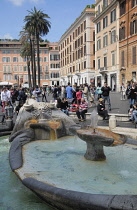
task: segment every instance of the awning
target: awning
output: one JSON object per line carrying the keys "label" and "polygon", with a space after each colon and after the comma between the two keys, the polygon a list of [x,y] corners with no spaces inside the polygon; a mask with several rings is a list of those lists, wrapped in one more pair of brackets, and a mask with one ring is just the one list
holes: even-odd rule
{"label": "awning", "polygon": [[45,82],[42,84],[43,86],[48,85],[48,84],[49,83]]}
{"label": "awning", "polygon": [[14,85],[13,84],[13,83],[8,82],[4,81],[2,82],[0,82],[0,86]]}

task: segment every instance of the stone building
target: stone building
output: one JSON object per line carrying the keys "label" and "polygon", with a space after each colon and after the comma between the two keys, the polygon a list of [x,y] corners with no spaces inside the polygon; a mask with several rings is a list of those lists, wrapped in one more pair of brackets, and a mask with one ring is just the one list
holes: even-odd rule
{"label": "stone building", "polygon": [[126,85],[127,81],[137,81],[137,0],[119,0],[120,15],[119,24],[119,36],[120,64],[120,84],[125,83]]}
{"label": "stone building", "polygon": [[96,45],[95,53],[95,57],[96,63],[95,68],[96,72],[95,81],[96,86],[100,83],[102,86],[104,82],[107,82],[110,87],[115,91],[116,89],[116,91],[120,89],[119,80],[120,71],[119,70],[119,4],[117,0],[96,0],[95,10],[96,16],[94,20],[93,20],[95,24],[95,47]]}
{"label": "stone building", "polygon": [[59,41],[60,63],[60,84],[62,85],[66,85],[69,81],[73,86],[75,82],[79,85],[81,84],[88,83],[89,84],[94,83],[95,71],[95,32],[93,20],[95,16],[95,10],[92,8],[87,8],[86,6],[86,8],[81,14],[62,36]]}
{"label": "stone building", "polygon": [[[28,82],[28,78],[27,63],[26,59],[21,57],[20,55],[21,43],[18,41],[5,40],[1,40],[0,43],[0,82],[3,81],[7,81],[21,85]],[[46,85],[52,85],[59,84],[60,71],[59,64],[59,58],[58,43],[49,43],[41,42],[40,45],[40,58],[41,78],[41,86]],[[36,79],[38,79],[38,75],[36,70]],[[36,64],[37,66],[37,61]]]}

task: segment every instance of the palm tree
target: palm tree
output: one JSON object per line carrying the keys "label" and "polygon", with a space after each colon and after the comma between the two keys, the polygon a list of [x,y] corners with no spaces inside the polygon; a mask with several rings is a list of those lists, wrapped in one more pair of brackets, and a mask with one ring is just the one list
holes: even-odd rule
{"label": "palm tree", "polygon": [[38,85],[40,88],[40,64],[39,53],[40,55],[39,50],[39,45],[40,37],[48,34],[49,30],[50,26],[51,28],[50,22],[46,19],[51,18],[46,14],[42,12],[44,11],[38,10],[34,7],[35,8],[30,10],[32,11],[28,11],[29,13],[29,15],[25,16],[24,22],[26,22],[25,26],[25,30],[30,30],[31,27],[31,31],[33,34],[31,35],[35,35],[36,39],[37,51],[37,60],[38,76]]}
{"label": "palm tree", "polygon": [[[30,31],[26,31],[24,28],[23,31],[20,32],[19,37],[20,35],[20,40],[23,46],[27,44],[25,43],[28,43],[29,41],[30,45],[31,63],[32,77],[33,87],[37,86],[36,85],[36,69],[35,54],[34,44],[34,40],[33,36],[32,36]],[[29,30],[32,30],[30,27]]]}
{"label": "palm tree", "polygon": [[31,79],[30,66],[30,59],[31,53],[30,44],[31,43],[27,42],[26,43],[25,42],[23,46],[22,44],[22,47],[20,51],[20,53],[21,57],[26,58],[27,63],[28,75],[28,79],[29,87],[32,87],[31,83]]}

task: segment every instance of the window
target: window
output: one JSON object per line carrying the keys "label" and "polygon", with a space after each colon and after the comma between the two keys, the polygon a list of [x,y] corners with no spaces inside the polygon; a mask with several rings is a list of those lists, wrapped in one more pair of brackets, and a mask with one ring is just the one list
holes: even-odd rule
{"label": "window", "polygon": [[107,16],[103,18],[103,29],[107,27],[108,25],[108,16]]}
{"label": "window", "polygon": [[86,61],[84,61],[84,69],[86,69]]}
{"label": "window", "polygon": [[2,50],[2,54],[10,54],[10,50]]}
{"label": "window", "polygon": [[93,53],[95,56],[95,44],[93,44]]}
{"label": "window", "polygon": [[13,57],[13,62],[18,62],[18,58],[17,57]]}
{"label": "window", "polygon": [[84,22],[84,31],[86,28],[86,19]]}
{"label": "window", "polygon": [[111,60],[112,66],[115,66],[115,52],[111,52]]}
{"label": "window", "polygon": [[13,54],[20,54],[20,50],[13,50]]}
{"label": "window", "polygon": [[108,6],[108,0],[103,0],[103,6],[104,8]]}
{"label": "window", "polygon": [[104,56],[104,69],[108,68],[107,67],[107,56]]}
{"label": "window", "polygon": [[97,40],[97,50],[100,50],[101,48],[101,39]]}
{"label": "window", "polygon": [[51,54],[50,56],[50,60],[53,61],[59,60],[59,55],[57,55]]}
{"label": "window", "polygon": [[10,57],[3,57],[2,60],[2,62],[10,62]]}
{"label": "window", "polygon": [[116,10],[115,8],[112,12],[111,10],[111,23],[115,21],[116,19]]}
{"label": "window", "polygon": [[122,51],[121,54],[121,67],[124,67],[125,66],[124,61],[124,51]]}
{"label": "window", "polygon": [[93,60],[93,68],[95,68],[95,60]]}
{"label": "window", "polygon": [[17,67],[18,66],[14,65],[13,70],[16,71],[17,71]]}
{"label": "window", "polygon": [[27,66],[22,67],[24,68],[24,71],[27,71]]}
{"label": "window", "polygon": [[137,4],[137,0],[132,0],[132,7],[136,6]]}
{"label": "window", "polygon": [[96,64],[98,64],[97,68],[100,69],[100,58],[98,58],[98,63]]}
{"label": "window", "polygon": [[21,66],[19,66],[19,71],[21,71],[22,73],[23,67]]}
{"label": "window", "polygon": [[136,46],[132,48],[132,63],[133,65],[137,64],[136,51]]}
{"label": "window", "polygon": [[101,23],[99,21],[97,24],[97,33],[101,31]]}
{"label": "window", "polygon": [[50,52],[47,50],[45,50],[44,53],[47,54]]}
{"label": "window", "polygon": [[120,4],[120,15],[121,17],[124,13],[125,15],[126,9],[126,0],[124,1]]}
{"label": "window", "polygon": [[111,31],[111,43],[112,45],[115,41],[116,43],[116,30],[112,30],[114,31]]}
{"label": "window", "polygon": [[44,57],[44,62],[48,62],[48,57]]}
{"label": "window", "polygon": [[98,16],[100,13],[100,5],[98,5]]}
{"label": "window", "polygon": [[119,29],[119,40],[125,39],[125,27],[123,27]]}
{"label": "window", "polygon": [[132,21],[134,22],[130,22],[130,35],[135,34],[137,33],[137,20]]}
{"label": "window", "polygon": [[108,34],[104,35],[103,40],[103,47],[106,47],[108,44],[108,35],[106,35]]}

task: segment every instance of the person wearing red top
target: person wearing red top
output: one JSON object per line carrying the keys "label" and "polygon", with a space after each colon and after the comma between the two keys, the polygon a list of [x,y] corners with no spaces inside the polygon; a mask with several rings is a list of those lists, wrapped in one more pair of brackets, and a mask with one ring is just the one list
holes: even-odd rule
{"label": "person wearing red top", "polygon": [[76,92],[77,104],[80,105],[82,96],[82,92],[83,91],[79,90]]}
{"label": "person wearing red top", "polygon": [[79,110],[77,111],[76,112],[77,116],[80,122],[81,121],[85,121],[85,113],[87,113],[88,108],[88,104],[83,97],[82,99],[81,97],[81,102],[79,106]]}

